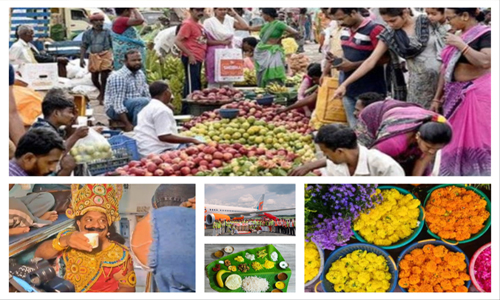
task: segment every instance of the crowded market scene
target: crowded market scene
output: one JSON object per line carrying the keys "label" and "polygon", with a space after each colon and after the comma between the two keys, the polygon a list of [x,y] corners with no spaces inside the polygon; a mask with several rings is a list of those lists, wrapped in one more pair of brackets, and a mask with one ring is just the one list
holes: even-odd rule
{"label": "crowded market scene", "polygon": [[305,292],[331,292],[434,293],[453,292],[464,293],[471,292],[492,293],[492,274],[491,219],[492,209],[490,184],[344,184],[306,184],[305,189],[305,233],[304,242]]}
{"label": "crowded market scene", "polygon": [[195,282],[195,211],[196,205],[195,184],[9,184],[9,292],[28,292],[32,293],[59,292],[93,293],[102,292],[134,293],[159,292],[194,293],[196,289]]}
{"label": "crowded market scene", "polygon": [[10,8],[9,75],[9,176],[491,176],[491,12],[488,8],[139,8]]}

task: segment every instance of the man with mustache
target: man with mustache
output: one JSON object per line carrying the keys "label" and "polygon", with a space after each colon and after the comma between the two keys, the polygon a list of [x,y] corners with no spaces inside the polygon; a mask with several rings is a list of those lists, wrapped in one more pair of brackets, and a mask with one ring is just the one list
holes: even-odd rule
{"label": "man with mustache", "polygon": [[136,49],[132,49],[127,51],[123,58],[116,59],[124,59],[124,66],[119,70],[110,75],[107,82],[104,99],[104,103],[106,114],[110,119],[120,121],[125,124],[124,131],[132,131],[137,124],[138,114],[149,102],[151,98],[145,75],[142,70],[142,59],[140,51]]}
{"label": "man with mustache", "polygon": [[98,100],[102,106],[103,102],[107,79],[113,68],[113,62],[112,39],[110,30],[103,28],[105,16],[101,13],[94,13],[89,18],[93,27],[84,32],[82,38],[80,58],[80,65],[83,69],[85,66],[85,62],[84,58],[87,51],[89,52],[89,62],[88,69],[91,74],[92,81],[94,85],[99,91]]}
{"label": "man with mustache", "polygon": [[[204,28],[200,23],[200,19],[202,19],[204,15],[204,8],[189,8],[190,17],[183,22],[176,38],[175,44],[182,52],[182,62],[184,66],[185,76],[185,80],[183,96],[185,98],[194,91],[202,89],[201,82],[201,71],[203,63],[205,59],[207,48],[207,36]],[[187,104],[183,103],[182,114],[187,114]]]}
{"label": "man with mustache", "polygon": [[[123,192],[123,184],[87,184],[82,186],[78,184],[72,184],[72,194],[71,207],[67,209],[66,214],[70,219],[75,219],[75,228],[66,229],[59,233],[55,239],[46,241],[39,246],[35,253],[35,257],[46,259],[52,259],[62,256],[66,267],[64,278],[74,284],[76,292],[135,292],[136,277],[131,256],[128,248],[123,245],[124,239],[117,233],[113,223],[120,219],[118,211],[119,205]],[[98,243],[96,246],[90,234],[98,233]]]}

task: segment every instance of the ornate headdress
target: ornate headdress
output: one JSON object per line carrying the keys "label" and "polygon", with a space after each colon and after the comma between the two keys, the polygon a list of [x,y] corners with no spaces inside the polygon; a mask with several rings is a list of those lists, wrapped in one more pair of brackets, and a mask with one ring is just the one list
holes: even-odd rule
{"label": "ornate headdress", "polygon": [[83,185],[77,184],[72,184],[71,187],[72,194],[71,205],[66,211],[68,218],[73,219],[76,217],[85,215],[89,211],[97,211],[106,214],[109,226],[116,221],[120,220],[119,211],[118,213],[119,203],[123,194],[123,184],[87,184]]}

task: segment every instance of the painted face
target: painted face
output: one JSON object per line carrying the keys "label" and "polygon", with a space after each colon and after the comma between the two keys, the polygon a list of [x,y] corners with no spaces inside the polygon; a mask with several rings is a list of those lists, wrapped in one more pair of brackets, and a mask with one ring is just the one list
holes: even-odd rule
{"label": "painted face", "polygon": [[25,170],[29,175],[34,176],[48,176],[56,170],[58,162],[61,158],[63,151],[59,149],[52,149],[47,155],[43,155],[37,156],[31,153],[27,153],[21,158],[26,169]]}
{"label": "painted face", "polygon": [[425,11],[428,17],[432,24],[436,24],[443,23],[446,21],[445,15],[442,12],[435,8],[426,8]]}
{"label": "painted face", "polygon": [[106,214],[99,212],[93,211],[89,211],[77,222],[80,232],[84,234],[89,233],[99,233],[99,248],[103,244],[100,242],[106,239],[109,228]]}
{"label": "painted face", "polygon": [[396,16],[382,15],[382,19],[386,22],[388,26],[392,28],[394,30],[398,30],[402,28],[404,26],[405,22],[404,15],[402,16]]}
{"label": "painted face", "polygon": [[133,72],[135,72],[141,69],[142,67],[142,58],[140,53],[135,53],[128,55],[127,59],[125,63],[127,67],[128,68]]}

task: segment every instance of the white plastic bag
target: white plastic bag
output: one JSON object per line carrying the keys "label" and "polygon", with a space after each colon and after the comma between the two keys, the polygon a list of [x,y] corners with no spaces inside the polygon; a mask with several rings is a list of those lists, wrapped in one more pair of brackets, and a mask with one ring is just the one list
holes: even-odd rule
{"label": "white plastic bag", "polygon": [[89,131],[87,136],[77,141],[70,151],[70,153],[75,159],[76,163],[90,162],[102,159],[112,158],[113,156],[112,150],[110,145],[106,138],[93,129],[89,127]]}
{"label": "white plastic bag", "polygon": [[215,82],[239,82],[244,81],[244,62],[242,57],[242,53],[241,49],[229,49],[227,48],[223,49],[215,49]]}

